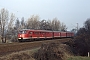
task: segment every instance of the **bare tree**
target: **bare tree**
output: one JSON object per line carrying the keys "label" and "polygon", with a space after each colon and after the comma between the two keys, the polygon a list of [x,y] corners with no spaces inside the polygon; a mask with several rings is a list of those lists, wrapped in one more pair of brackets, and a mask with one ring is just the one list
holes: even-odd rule
{"label": "bare tree", "polygon": [[51,27],[51,21],[49,20],[47,21],[43,19],[40,23],[40,29],[45,30],[52,30]]}
{"label": "bare tree", "polygon": [[57,31],[60,29],[60,21],[56,18],[55,17],[52,21],[52,30]]}
{"label": "bare tree", "polygon": [[17,17],[15,24],[15,30],[19,31],[21,29],[20,26],[20,22],[18,18]]}
{"label": "bare tree", "polygon": [[62,31],[67,31],[66,25],[63,23],[62,22],[60,29]]}
{"label": "bare tree", "polygon": [[90,18],[86,20],[84,24],[84,28],[86,29],[89,34],[90,32]]}
{"label": "bare tree", "polygon": [[50,20],[44,20],[44,18],[41,22],[40,20],[40,29],[46,30],[59,31],[66,31],[66,25],[64,23],[60,23],[60,21],[56,18],[55,17],[52,21]]}
{"label": "bare tree", "polygon": [[22,17],[21,20],[21,29],[24,29],[25,27],[24,17]]}
{"label": "bare tree", "polygon": [[51,20],[48,19],[47,24],[48,25],[47,28],[48,30],[52,30],[52,24]]}
{"label": "bare tree", "polygon": [[8,14],[9,14],[7,10],[3,8],[2,10],[1,8],[0,17],[1,29],[1,35],[2,43],[4,43],[5,31],[6,28],[7,30],[6,26],[7,28],[8,18]]}
{"label": "bare tree", "polygon": [[84,24],[84,27],[83,27],[79,29],[78,30],[75,37],[74,36],[74,40],[68,42],[70,42],[70,44],[69,45],[73,47],[73,50],[76,50],[77,49],[76,53],[77,55],[86,56],[89,51],[90,53],[90,19],[87,19]]}
{"label": "bare tree", "polygon": [[12,38],[15,34],[14,35],[15,32],[14,27],[15,15],[16,14],[11,13],[10,18],[8,24],[8,29],[6,35],[7,37],[6,38],[10,40],[12,39]]}
{"label": "bare tree", "polygon": [[2,27],[1,26],[2,26],[1,21],[1,13],[0,15],[0,36],[1,38],[1,33],[2,31],[1,32]]}
{"label": "bare tree", "polygon": [[28,20],[27,23],[28,28],[31,29],[39,29],[39,16],[35,15],[37,16],[32,15]]}
{"label": "bare tree", "polygon": [[46,20],[42,19],[44,20],[40,21],[40,25],[39,25],[41,30],[46,30],[47,28],[46,24]]}
{"label": "bare tree", "polygon": [[78,29],[72,29],[71,32],[74,32],[72,33],[76,34],[77,30]]}
{"label": "bare tree", "polygon": [[13,24],[15,20],[15,14],[11,13],[10,20],[8,24],[8,30],[10,31],[14,26],[14,24]]}

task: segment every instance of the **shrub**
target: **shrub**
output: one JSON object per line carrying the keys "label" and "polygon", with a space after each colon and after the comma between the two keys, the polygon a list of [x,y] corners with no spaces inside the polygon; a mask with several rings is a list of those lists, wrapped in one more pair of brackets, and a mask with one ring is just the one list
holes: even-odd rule
{"label": "shrub", "polygon": [[67,60],[65,59],[69,56],[67,55],[72,55],[72,51],[71,51],[69,46],[65,44],[55,43],[52,43],[48,44],[42,44],[41,48],[38,50],[39,51],[34,54],[34,58],[37,60]]}

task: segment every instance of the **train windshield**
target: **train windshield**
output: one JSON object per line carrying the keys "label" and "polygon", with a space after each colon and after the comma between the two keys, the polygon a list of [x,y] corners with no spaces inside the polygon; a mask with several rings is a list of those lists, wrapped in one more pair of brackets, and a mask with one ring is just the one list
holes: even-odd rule
{"label": "train windshield", "polygon": [[26,34],[26,30],[22,30],[24,31],[19,31],[19,34]]}

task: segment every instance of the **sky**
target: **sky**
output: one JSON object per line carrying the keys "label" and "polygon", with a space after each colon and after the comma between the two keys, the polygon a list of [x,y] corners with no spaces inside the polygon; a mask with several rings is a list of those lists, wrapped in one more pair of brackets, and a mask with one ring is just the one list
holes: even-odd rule
{"label": "sky", "polygon": [[89,17],[90,19],[90,0],[0,0],[0,10],[3,8],[7,9],[9,12],[10,13],[14,13],[16,17],[20,18],[20,20],[23,16],[26,20],[27,19],[32,15],[38,15],[42,21],[42,19],[44,19],[49,20],[47,19],[51,19],[51,20],[56,17],[57,19],[58,17],[58,21],[59,19],[61,23],[62,21],[65,25],[66,24],[68,30],[70,30],[77,27],[77,22],[80,29],[81,26],[82,28],[84,23]]}

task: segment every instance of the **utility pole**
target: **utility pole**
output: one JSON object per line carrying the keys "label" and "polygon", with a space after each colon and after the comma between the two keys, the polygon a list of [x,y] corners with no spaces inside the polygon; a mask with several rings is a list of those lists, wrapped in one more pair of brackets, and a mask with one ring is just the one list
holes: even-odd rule
{"label": "utility pole", "polygon": [[77,24],[77,32],[78,30],[78,22]]}

